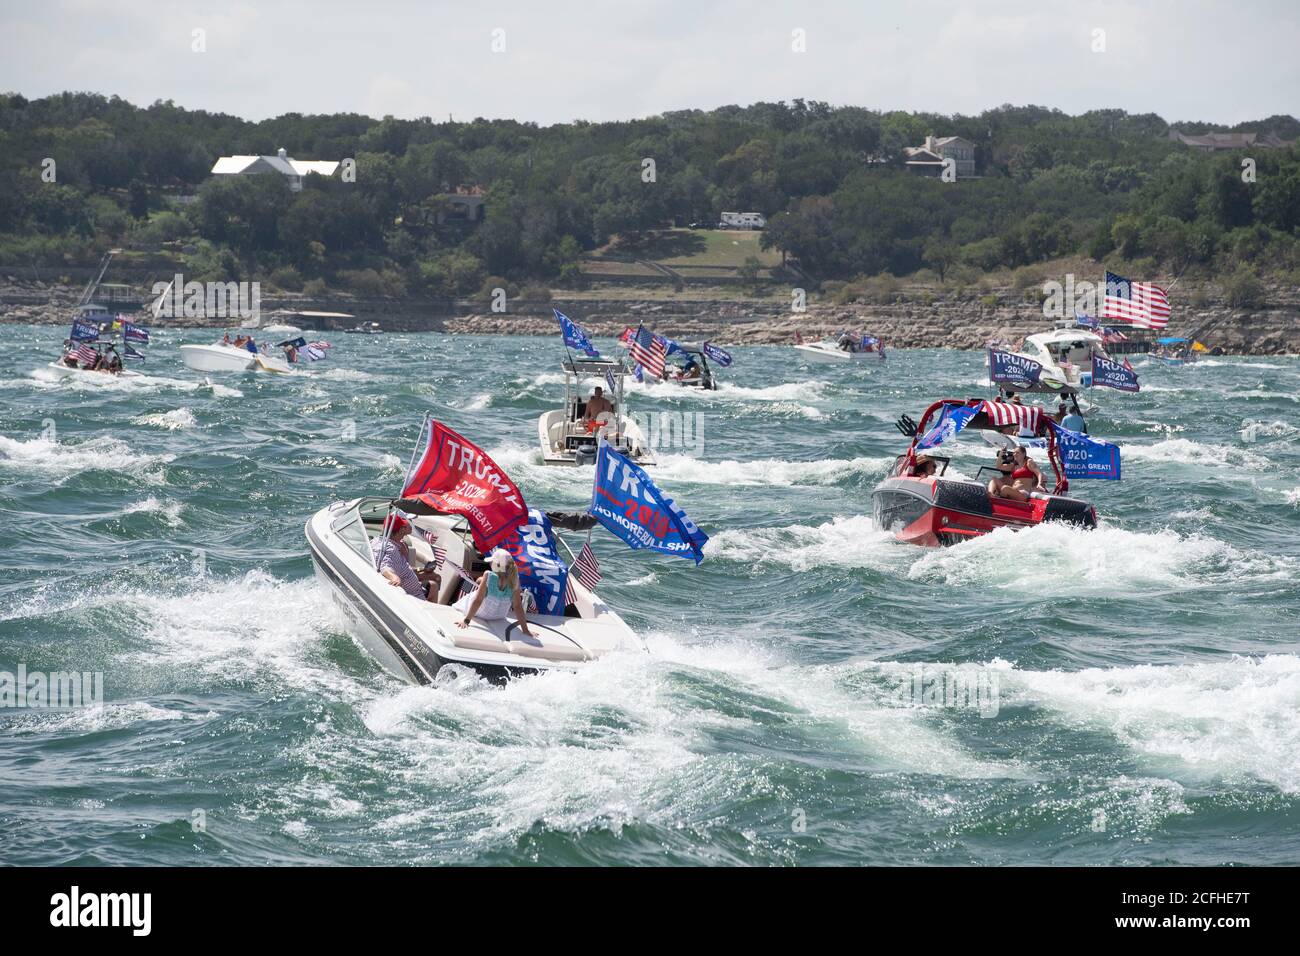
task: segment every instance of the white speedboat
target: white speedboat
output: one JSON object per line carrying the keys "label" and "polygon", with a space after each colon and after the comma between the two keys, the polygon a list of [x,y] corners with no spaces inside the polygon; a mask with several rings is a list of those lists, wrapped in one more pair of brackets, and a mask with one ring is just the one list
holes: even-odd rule
{"label": "white speedboat", "polygon": [[244,348],[218,342],[210,345],[190,344],[180,346],[182,361],[190,368],[205,372],[235,372],[264,371],[284,374],[293,372],[291,366],[281,357],[258,352],[251,352]]}
{"label": "white speedboat", "polygon": [[[594,464],[599,441],[603,439],[639,465],[654,465],[655,458],[643,431],[633,418],[625,413],[624,380],[630,372],[620,360],[575,358],[564,361],[565,391],[563,408],[546,411],[538,418],[538,438],[544,463],[557,465]],[[616,393],[609,397],[614,411],[603,413],[590,423],[584,418],[591,387],[607,389],[612,380]]]}
{"label": "white speedboat", "polygon": [[1109,360],[1101,336],[1081,328],[1065,324],[1051,331],[1028,336],[1019,350],[1012,353],[1042,365],[1038,383],[1030,387],[1013,389],[1018,392],[1068,393],[1092,386],[1092,361],[1094,354]]}
{"label": "white speedboat", "polygon": [[58,360],[48,363],[47,367],[51,373],[60,377],[75,378],[96,381],[105,381],[119,379],[141,379],[146,377],[141,373],[133,370],[125,369],[115,372],[87,369],[79,367],[70,366],[61,361]]}
{"label": "white speedboat", "polygon": [[838,363],[874,360],[884,359],[884,350],[877,345],[867,349],[856,348],[856,343],[849,343],[842,345],[835,341],[827,339],[817,342],[796,344],[795,348],[800,351],[807,357],[818,361]]}
{"label": "white speedboat", "polygon": [[475,620],[466,628],[455,627],[464,614],[452,606],[463,585],[452,564],[477,577],[485,566],[464,518],[442,513],[411,517],[415,532],[405,538],[413,567],[434,561],[432,546],[444,552],[438,601],[421,600],[390,584],[375,568],[370,542],[380,535],[392,498],[367,497],[333,503],[313,515],[304,528],[317,578],[325,584],[347,624],[347,629],[388,672],[418,685],[432,683],[441,668],[449,664],[467,666],[494,680],[525,674],[579,668],[620,649],[641,647],[639,639],[620,617],[571,573],[571,599],[564,616],[528,614],[528,625],[534,636],[523,636],[513,615],[501,620]]}

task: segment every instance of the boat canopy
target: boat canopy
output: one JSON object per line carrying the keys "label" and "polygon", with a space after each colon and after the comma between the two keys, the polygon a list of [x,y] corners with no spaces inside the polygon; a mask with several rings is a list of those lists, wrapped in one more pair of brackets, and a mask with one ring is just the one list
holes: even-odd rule
{"label": "boat canopy", "polygon": [[1186,343],[1188,339],[1180,337],[1165,337],[1157,339],[1157,343],[1161,345],[1177,344]]}

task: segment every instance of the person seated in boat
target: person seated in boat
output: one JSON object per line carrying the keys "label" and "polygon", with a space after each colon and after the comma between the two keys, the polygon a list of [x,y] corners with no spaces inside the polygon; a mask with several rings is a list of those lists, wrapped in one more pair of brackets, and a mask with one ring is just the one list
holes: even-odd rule
{"label": "person seated in boat", "polygon": [[232,345],[231,339],[228,332],[224,334],[220,344],[228,346]]}
{"label": "person seated in boat", "polygon": [[998,467],[1002,474],[990,480],[988,490],[991,497],[1001,497],[1018,501],[1028,501],[1033,491],[1042,490],[1042,475],[1037,465],[1030,459],[1026,450],[1022,447],[1017,447],[1009,452],[1004,449],[998,452]]}
{"label": "person seated in boat", "polygon": [[384,521],[384,534],[371,541],[371,551],[376,560],[377,569],[390,585],[401,588],[414,597],[433,602],[437,601],[440,582],[440,577],[425,570],[418,572],[413,569],[409,560],[409,550],[404,538],[412,532],[410,522],[399,515],[392,514]]}
{"label": "person seated in boat", "polygon": [[463,597],[453,606],[465,615],[455,623],[458,628],[466,628],[477,617],[482,620],[504,620],[512,609],[523,635],[530,637],[534,636],[528,627],[524,600],[519,583],[518,567],[510,554],[498,548],[491,556],[488,569],[479,579],[473,592]]}
{"label": "person seated in boat", "polygon": [[584,422],[593,424],[602,413],[613,413],[613,404],[605,397],[602,386],[595,386],[591,395],[587,401],[584,413]]}
{"label": "person seated in boat", "polygon": [[235,348],[242,348],[246,340],[246,337],[242,335],[237,335],[232,343],[227,334],[223,342],[231,345]]}
{"label": "person seated in boat", "polygon": [[114,374],[120,373],[123,369],[123,362],[121,356],[116,350],[110,346],[111,356],[108,360],[105,366],[105,370]]}
{"label": "person seated in boat", "polygon": [[916,477],[932,477],[936,474],[937,464],[934,459],[924,455],[917,457],[912,474]]}
{"label": "person seated in boat", "polygon": [[837,347],[842,350],[849,352],[855,352],[853,338],[848,332],[842,332],[837,341]]}

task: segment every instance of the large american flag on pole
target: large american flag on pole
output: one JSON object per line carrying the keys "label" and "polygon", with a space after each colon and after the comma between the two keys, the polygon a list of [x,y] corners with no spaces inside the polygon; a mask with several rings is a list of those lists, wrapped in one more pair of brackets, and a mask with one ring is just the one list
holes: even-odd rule
{"label": "large american flag on pole", "polygon": [[71,353],[75,359],[83,365],[88,365],[92,364],[98,356],[98,352],[90,346],[84,343],[80,345]]}
{"label": "large american flag on pole", "polygon": [[667,349],[666,342],[660,337],[655,335],[640,325],[629,343],[629,357],[657,378],[663,378]]}
{"label": "large american flag on pole", "polygon": [[1117,319],[1129,322],[1135,326],[1150,329],[1161,329],[1168,325],[1170,309],[1167,293],[1161,288],[1150,283],[1135,282],[1107,271],[1105,294],[1101,318]]}

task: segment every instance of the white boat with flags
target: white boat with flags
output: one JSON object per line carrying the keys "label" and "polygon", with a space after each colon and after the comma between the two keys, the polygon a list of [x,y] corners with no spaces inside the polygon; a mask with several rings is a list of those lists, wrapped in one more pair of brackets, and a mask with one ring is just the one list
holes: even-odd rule
{"label": "white boat with flags", "polygon": [[[398,677],[420,685],[433,682],[445,665],[465,666],[491,679],[590,665],[617,651],[645,647],[629,626],[595,591],[601,575],[590,541],[592,529],[601,525],[632,547],[701,560],[706,537],[641,468],[607,444],[600,445],[591,506],[586,513],[548,511],[528,507],[515,483],[483,450],[442,423],[426,418],[403,488],[397,497],[369,496],[331,503],[310,518],[304,529],[318,579],[325,584],[350,633],[375,660]],[[576,558],[558,531],[586,533],[588,538]]]}
{"label": "white boat with flags", "polygon": [[[581,328],[557,310],[553,310],[561,325],[567,356],[561,367],[564,377],[563,407],[543,412],[538,419],[538,441],[544,463],[550,465],[585,465],[595,463],[599,442],[607,442],[638,464],[651,465],[656,461],[644,432],[626,410],[625,379],[634,373],[622,359],[602,358]],[[581,354],[575,355],[572,348],[578,349]]]}

